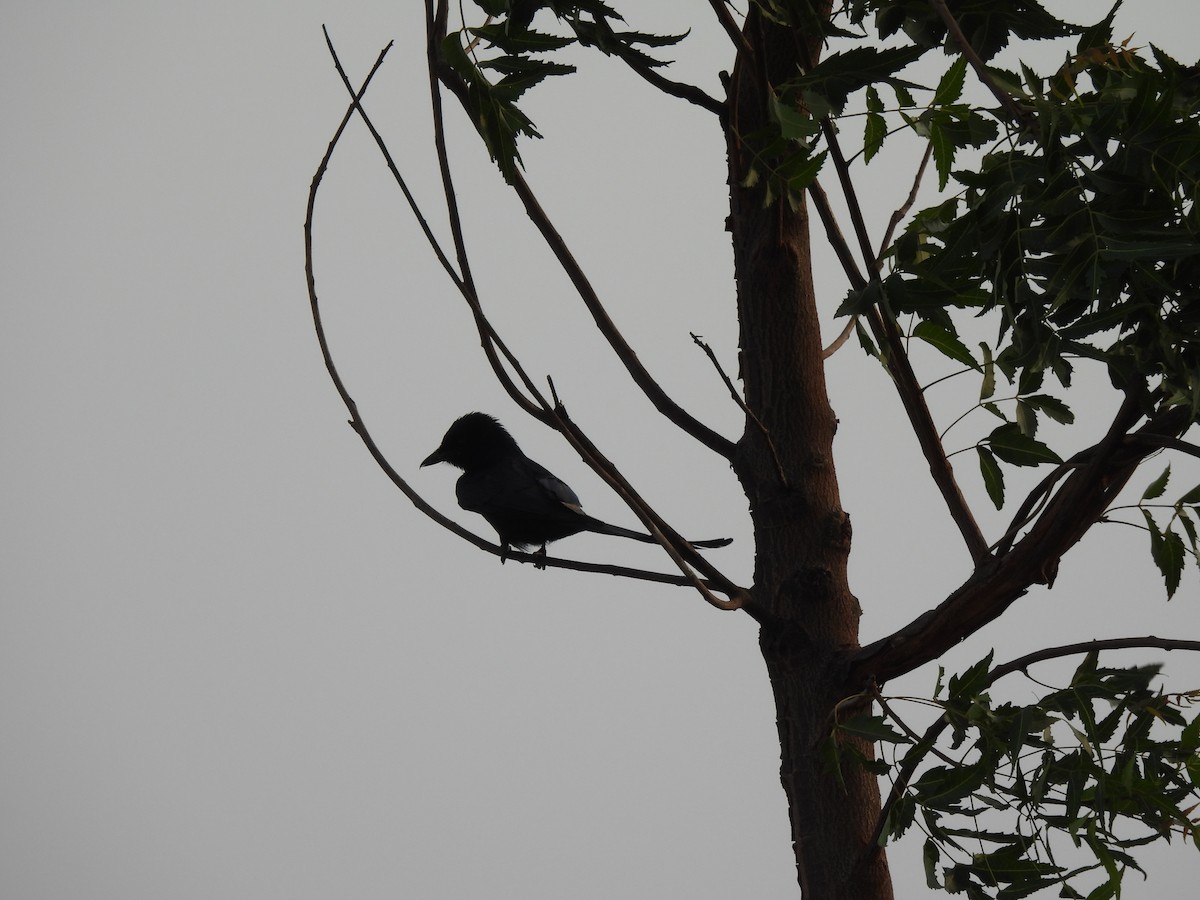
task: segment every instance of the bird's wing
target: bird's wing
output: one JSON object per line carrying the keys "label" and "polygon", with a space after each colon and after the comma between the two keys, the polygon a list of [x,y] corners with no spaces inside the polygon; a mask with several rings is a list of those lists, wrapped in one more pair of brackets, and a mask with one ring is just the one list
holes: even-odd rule
{"label": "bird's wing", "polygon": [[550,498],[558,502],[571,511],[582,514],[582,506],[578,497],[570,487],[539,464],[531,460],[526,460],[536,482]]}
{"label": "bird's wing", "polygon": [[458,498],[462,508],[486,514],[506,511],[515,513],[560,519],[582,515],[582,507],[578,497],[570,487],[539,464],[525,457],[510,456],[493,465],[464,474],[458,482]]}

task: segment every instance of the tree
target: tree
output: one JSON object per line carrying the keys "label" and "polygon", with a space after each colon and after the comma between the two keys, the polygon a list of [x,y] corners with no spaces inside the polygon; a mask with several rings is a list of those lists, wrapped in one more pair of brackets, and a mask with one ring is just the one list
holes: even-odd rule
{"label": "tree", "polygon": [[[996,664],[990,656],[940,684],[926,701],[939,714],[922,731],[883,687],[989,625],[1035,585],[1054,586],[1060,561],[1095,524],[1135,515],[1172,597],[1198,547],[1199,486],[1170,496],[1170,465],[1134,500],[1123,491],[1151,456],[1200,456],[1186,436],[1200,415],[1200,210],[1200,71],[1156,50],[1113,41],[1114,9],[1089,27],[1062,22],[1034,2],[1004,5],[938,0],[754,0],[741,19],[721,0],[709,6],[729,37],[732,61],[722,98],[668,77],[658,53],[684,37],[628,30],[617,10],[598,0],[476,0],[477,18],[451,30],[447,4],[428,1],[425,8],[435,138],[453,247],[440,244],[360,101],[385,55],[357,89],[337,66],[353,99],[314,180],[306,229],[310,296],[325,362],[365,445],[399,488],[428,516],[486,551],[503,551],[440,514],[411,488],[374,443],[335,367],[321,323],[312,264],[312,212],[316,191],[343,129],[356,115],[369,127],[448,277],[468,304],[493,371],[520,408],[559,432],[633,510],[679,570],[678,575],[552,558],[549,565],[690,586],[713,606],[753,616],[773,688],[799,884],[809,897],[890,898],[885,845],[915,824],[923,828],[930,886],[979,897],[1015,897],[1057,886],[1064,896],[1113,896],[1143,843],[1183,835],[1197,845],[1200,716],[1190,715],[1196,695],[1156,687],[1157,666],[1104,667],[1099,654],[1119,648],[1200,649],[1200,640],[1136,637],[1078,642]],[[518,103],[539,82],[574,71],[561,54],[581,47],[616,57],[655,88],[716,117],[727,144],[742,389],[721,372],[745,414],[745,432],[735,442],[689,414],[664,391],[622,335],[523,176],[518,143],[539,134]],[[628,373],[664,417],[730,463],[748,498],[756,537],[754,582],[740,586],[685,541],[618,471],[558,400],[527,373],[482,308],[466,248],[443,128],[447,95],[463,106],[497,165]],[[859,646],[859,602],[849,589],[850,521],[840,502],[833,442],[837,421],[825,391],[826,359],[851,333],[889,375],[972,569],[936,607],[880,641]],[[994,416],[972,442],[986,498],[1011,514],[1002,532],[986,536],[955,472],[913,363],[913,339],[936,350],[979,389],[970,407]],[[907,135],[923,143],[909,203],[895,212],[877,242],[856,189],[857,165],[878,161]],[[843,337],[823,349],[811,268],[814,223],[841,263],[847,284]],[[995,684],[1044,660],[1079,658],[1071,681],[1026,704],[994,701]],[[1069,40],[1069,58],[1048,74],[1002,68],[996,57],[1013,41]],[[1066,396],[1103,380],[1118,398],[1110,420],[1077,425]],[[1071,453],[1055,451],[1038,428],[1046,420],[1091,431]],[[942,197],[933,207],[911,212],[930,161]],[[1047,473],[1022,496],[1013,498],[1008,482],[1032,466]],[[821,178],[836,181],[847,213],[841,217]],[[967,100],[968,76],[986,91],[984,101]]]}

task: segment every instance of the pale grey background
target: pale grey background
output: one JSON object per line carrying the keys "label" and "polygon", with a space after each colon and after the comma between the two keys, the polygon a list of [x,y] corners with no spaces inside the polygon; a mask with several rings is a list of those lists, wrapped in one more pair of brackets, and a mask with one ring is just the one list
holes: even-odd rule
{"label": "pale grey background", "polygon": [[[301,229],[307,185],[346,102],[319,33],[327,22],[356,82],[390,38],[397,43],[367,102],[432,215],[436,217],[419,3],[9,3],[0,40],[3,421],[0,449],[3,595],[0,602],[0,893],[4,898],[789,897],[795,893],[770,694],[748,617],[715,612],[688,591],[498,563],[424,521],[386,481],[353,435],[320,363],[303,288]],[[530,178],[635,348],[667,388],[702,419],[735,437],[739,415],[687,332],[703,334],[732,372],[736,342],[720,134],[707,114],[655,94],[617,66],[589,59],[585,74],[540,88],[529,106],[548,140],[525,146]],[[353,125],[334,163],[318,209],[318,279],[334,349],[363,414],[394,464],[454,514],[451,470],[416,470],[454,416],[475,407],[502,415],[527,450],[573,484],[593,514],[625,523],[632,519],[562,443],[514,410],[491,382],[465,312],[435,268],[363,128]],[[732,534],[738,542],[713,556],[744,580],[752,562],[744,502],[727,467],[655,416],[590,329],[588,319],[532,236],[461,117],[452,115],[454,148],[478,278],[498,326],[535,375],[552,374],[575,417],[672,521],[694,535]],[[851,346],[830,363],[844,499],[855,526],[852,584],[865,605],[864,640],[878,637],[939,601],[969,567],[879,369]],[[1116,526],[1099,530],[1064,564],[1058,589],[1033,593],[947,661],[961,666],[995,646],[1002,660],[1051,642],[1149,632],[1197,636],[1196,571],[1168,606],[1139,534]],[[731,57],[704,4],[656,3],[633,27],[677,31],[699,18],[676,72],[711,88]],[[1192,1],[1129,3],[1119,25],[1191,62],[1199,16]],[[1146,889],[1131,875],[1129,896],[1191,898],[1200,869],[1194,850],[1144,855],[1154,877]],[[652,549],[585,536],[558,546],[562,554],[663,566]],[[877,166],[867,177],[875,235],[911,175]],[[891,853],[900,897],[925,894],[918,835]],[[1181,687],[1200,684],[1200,666],[1177,655],[1167,660]],[[845,287],[826,259],[819,275],[831,311]],[[928,692],[932,667],[890,687],[895,694]],[[994,530],[969,456],[962,478]],[[950,390],[937,401],[947,422],[963,401]]]}

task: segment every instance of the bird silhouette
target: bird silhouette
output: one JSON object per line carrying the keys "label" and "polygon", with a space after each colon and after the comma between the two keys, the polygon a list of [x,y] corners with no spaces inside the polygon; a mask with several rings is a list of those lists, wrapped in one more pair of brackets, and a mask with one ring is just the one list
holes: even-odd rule
{"label": "bird silhouette", "polygon": [[[539,547],[538,554],[544,558],[547,543],[584,531],[612,535],[649,543],[657,543],[655,538],[647,534],[607,523],[584,513],[577,495],[567,484],[524,454],[510,434],[493,416],[473,411],[461,417],[450,426],[437,449],[420,463],[422,467],[444,462],[463,470],[455,488],[460,508],[481,514],[497,532],[502,546],[501,561],[505,560],[510,548],[525,550]],[[691,542],[694,547],[715,547],[727,545],[732,540],[725,539]]]}

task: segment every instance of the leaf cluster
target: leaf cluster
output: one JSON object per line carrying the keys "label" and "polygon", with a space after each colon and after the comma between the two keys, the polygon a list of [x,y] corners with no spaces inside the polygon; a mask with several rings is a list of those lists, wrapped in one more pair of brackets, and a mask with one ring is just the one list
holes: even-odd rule
{"label": "leaf cluster", "polygon": [[[1172,598],[1179,587],[1188,556],[1200,566],[1200,532],[1196,523],[1200,515],[1200,484],[1188,490],[1172,504],[1157,503],[1165,494],[1171,474],[1171,467],[1169,463],[1163,471],[1145,490],[1136,507],[1141,514],[1150,542],[1151,557],[1163,576],[1168,599]],[[1166,517],[1157,516],[1162,511],[1166,511]]]}
{"label": "leaf cluster", "polygon": [[[975,898],[1018,898],[1054,886],[1066,897],[1083,897],[1075,885],[1099,874],[1103,883],[1088,896],[1115,896],[1128,869],[1141,871],[1130,849],[1155,839],[1184,834],[1200,849],[1194,812],[1200,796],[1200,714],[1189,719],[1185,711],[1200,695],[1166,695],[1151,687],[1160,667],[1100,668],[1095,651],[1086,656],[1065,688],[1052,689],[1030,704],[994,703],[988,691],[997,673],[990,655],[950,681],[945,698],[937,701],[943,719],[918,741],[898,734],[880,717],[871,738],[909,746],[899,761],[899,770],[920,775],[908,779],[892,804],[880,840],[899,837],[916,822],[927,835],[923,852],[930,887]],[[1091,855],[1082,864],[1069,864],[1057,857],[1054,833]],[[950,751],[935,750],[936,737],[949,728]]]}
{"label": "leaf cluster", "polygon": [[1104,361],[1118,388],[1159,379],[1173,401],[1200,410],[1200,211],[1194,206],[1200,177],[1200,93],[1183,90],[1183,69],[1156,50],[1156,66],[1127,51],[1114,57],[1109,51],[1076,58],[1096,88],[1073,94],[1071,65],[1046,82],[1027,71],[1025,100],[1037,113],[1037,130],[983,156],[977,171],[955,171],[954,178],[966,188],[960,195],[919,214],[895,247],[896,268],[883,285],[892,309],[949,327],[947,308],[969,307],[1001,314],[995,363],[1008,377],[1051,370],[1064,385],[1069,384],[1072,356]]}
{"label": "leaf cluster", "polygon": [[[947,6],[973,50],[986,62],[1008,45],[1012,37],[1025,40],[1041,40],[1062,37],[1078,33],[1083,29],[1057,18],[1044,9],[1037,0],[1011,0],[1001,5],[987,0],[947,0]],[[845,5],[845,14],[858,27],[871,18],[880,39],[886,39],[902,32],[915,45],[927,49],[947,45],[947,23],[927,0],[850,0]]]}
{"label": "leaf cluster", "polygon": [[[650,70],[666,64],[642,49],[669,46],[682,40],[685,35],[657,35],[613,27],[624,19],[602,0],[473,0],[487,16],[486,24],[449,33],[442,43],[442,57],[467,88],[466,105],[490,155],[510,183],[521,161],[517,143],[520,137],[541,138],[531,119],[517,105],[523,93],[549,77],[574,73],[576,66],[547,58],[552,53],[577,44],[620,58],[635,69]],[[531,27],[536,14],[543,11],[555,18],[569,34],[544,33]],[[481,45],[493,53],[480,61],[477,49]]]}
{"label": "leaf cluster", "polygon": [[[927,110],[917,117],[900,111],[910,128],[929,141],[941,183],[954,182],[957,194],[917,213],[891,250],[892,272],[850,293],[839,313],[858,314],[874,308],[917,322],[911,333],[982,376],[979,405],[1005,421],[978,444],[979,463],[990,497],[998,508],[1004,503],[1003,477],[997,461],[1020,466],[1061,460],[1035,437],[1037,412],[1067,425],[1074,419],[1065,402],[1040,389],[1046,372],[1067,388],[1078,358],[1103,363],[1115,388],[1157,399],[1162,407],[1184,406],[1193,422],[1200,414],[1200,216],[1196,204],[1200,175],[1200,74],[1152,47],[1148,59],[1125,46],[1114,46],[1102,23],[1085,33],[1077,53],[1047,79],[1024,67],[1022,74],[993,72],[1028,112],[1030,117],[968,168],[953,168],[961,151],[995,135],[983,113],[957,103],[965,66],[961,58],[947,69]],[[972,352],[961,339],[955,319],[963,312],[998,320],[997,338]],[[887,133],[880,98],[868,88],[864,147],[874,156]],[[1011,422],[993,401],[997,371],[1018,388],[1017,416]]]}

